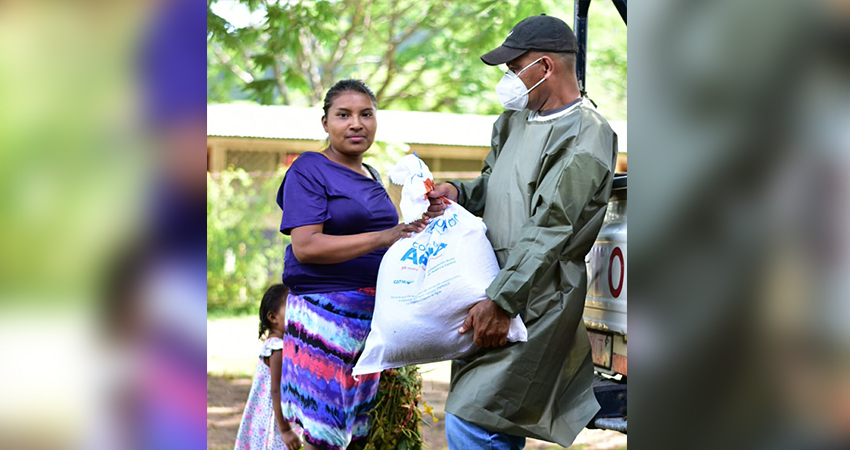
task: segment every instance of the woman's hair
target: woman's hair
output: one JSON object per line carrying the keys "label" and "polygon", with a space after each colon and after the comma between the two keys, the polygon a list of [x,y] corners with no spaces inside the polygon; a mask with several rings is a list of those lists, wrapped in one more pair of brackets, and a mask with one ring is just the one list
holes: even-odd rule
{"label": "woman's hair", "polygon": [[335,99],[344,92],[357,92],[368,96],[376,106],[377,101],[376,97],[369,87],[361,80],[355,79],[345,79],[340,81],[339,81],[330,88],[325,97],[323,106],[324,116],[327,117],[328,112]]}
{"label": "woman's hair", "polygon": [[267,316],[270,311],[276,313],[285,302],[289,291],[285,285],[281,284],[274,284],[268,288],[264,294],[260,305],[259,314],[260,321],[259,328],[259,338],[262,339],[267,335],[271,328],[271,324]]}

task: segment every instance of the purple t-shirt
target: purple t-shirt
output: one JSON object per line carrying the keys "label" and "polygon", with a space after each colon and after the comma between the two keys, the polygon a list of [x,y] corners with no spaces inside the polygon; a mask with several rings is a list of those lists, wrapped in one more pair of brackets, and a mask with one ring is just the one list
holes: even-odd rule
{"label": "purple t-shirt", "polygon": [[[384,187],[380,182],[331,161],[321,153],[307,152],[299,156],[288,169],[277,196],[278,205],[283,209],[280,231],[288,236],[295,227],[323,223],[323,234],[336,235],[350,235],[387,229],[399,224],[398,214]],[[360,257],[338,264],[303,264],[297,261],[290,245],[286,248],[283,282],[295,294],[342,291],[375,286],[379,266],[386,249],[381,249]],[[377,172],[369,167],[371,173],[379,180]]]}

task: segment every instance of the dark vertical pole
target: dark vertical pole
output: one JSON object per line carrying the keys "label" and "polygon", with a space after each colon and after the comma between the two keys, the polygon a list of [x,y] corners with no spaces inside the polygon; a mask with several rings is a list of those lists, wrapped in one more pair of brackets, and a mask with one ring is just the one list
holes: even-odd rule
{"label": "dark vertical pole", "polygon": [[576,35],[578,47],[576,66],[577,77],[582,96],[586,94],[585,78],[586,78],[586,52],[588,17],[588,12],[591,0],[575,0],[575,14],[574,31]]}
{"label": "dark vertical pole", "polygon": [[612,0],[624,23],[627,24],[627,0]]}

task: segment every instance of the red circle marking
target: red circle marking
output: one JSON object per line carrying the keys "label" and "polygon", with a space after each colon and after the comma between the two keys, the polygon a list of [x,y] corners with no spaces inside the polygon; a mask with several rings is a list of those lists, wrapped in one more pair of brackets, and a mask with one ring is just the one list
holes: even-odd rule
{"label": "red circle marking", "polygon": [[[618,298],[622,290],[624,278],[625,266],[624,259],[622,251],[619,247],[615,247],[611,255],[609,263],[608,278],[609,288],[614,298]],[[616,289],[614,287],[612,277],[614,257],[619,257],[621,270],[620,271],[618,286]]]}

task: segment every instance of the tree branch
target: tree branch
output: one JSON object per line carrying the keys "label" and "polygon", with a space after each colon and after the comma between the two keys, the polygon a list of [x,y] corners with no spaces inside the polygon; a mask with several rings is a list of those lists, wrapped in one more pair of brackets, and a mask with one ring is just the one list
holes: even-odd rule
{"label": "tree branch", "polygon": [[[383,98],[385,93],[394,77],[398,73],[396,69],[397,60],[394,56],[396,48],[422,28],[423,21],[418,21],[403,31],[400,37],[395,39],[393,35],[394,28],[397,17],[397,10],[394,9],[392,19],[389,40],[390,44],[388,50],[383,58],[382,65],[387,67],[387,75],[376,96],[379,100]],[[438,4],[429,6],[428,10],[424,17],[434,17],[443,12],[444,6],[442,2]],[[406,11],[407,7],[402,10]]]}
{"label": "tree branch", "polygon": [[232,58],[227,55],[219,48],[213,44],[212,48],[215,55],[224,66],[230,70],[246,84],[253,82],[255,78],[252,74],[244,70],[233,62]]}
{"label": "tree branch", "polygon": [[445,96],[437,102],[431,109],[433,111],[438,111],[441,106],[447,106],[455,104],[457,100],[457,98],[453,96]]}
{"label": "tree branch", "polygon": [[310,93],[309,97],[313,105],[317,104],[320,100],[320,93],[318,98],[316,93],[321,91],[323,87],[316,66],[311,62],[315,60],[315,56],[312,47],[313,42],[310,42],[308,37],[303,34],[299,34],[299,39],[302,49],[300,56],[300,64],[302,69],[306,71],[308,76],[307,78],[310,85]]}
{"label": "tree branch", "polygon": [[[415,24],[403,32],[401,37],[397,41],[398,44],[402,43],[413,35],[417,31],[421,29],[422,21],[416,22]],[[425,17],[436,17],[435,15],[441,13],[444,8],[441,2],[439,5],[431,5],[428,10],[425,14]]]}
{"label": "tree branch", "polygon": [[276,81],[282,97],[283,103],[288,105],[289,103],[288,88],[287,90],[286,84],[281,72],[279,65],[277,61],[274,62],[273,68]]}
{"label": "tree branch", "polygon": [[[340,39],[335,42],[334,47],[330,52],[330,56],[324,67],[323,77],[324,84],[329,84],[330,78],[336,73],[335,69],[343,54],[346,49],[355,29],[359,26],[362,14],[365,6],[363,0],[358,0],[355,12],[351,20],[351,24]],[[370,1],[370,7],[372,2]]]}
{"label": "tree branch", "polygon": [[383,100],[382,107],[386,107],[393,102],[401,97],[404,93],[408,92],[411,86],[418,82],[422,81],[422,77],[427,67],[427,62],[423,61],[422,65],[417,69],[415,69],[416,73],[410,76],[410,78],[406,84],[395,92],[394,94],[390,95]]}
{"label": "tree branch", "polygon": [[380,71],[382,67],[386,67],[387,73],[384,81],[376,94],[377,99],[380,101],[387,86],[392,78],[392,74],[394,63],[393,53],[395,53],[396,43],[394,37],[396,24],[399,14],[396,3],[392,1],[392,9],[390,17],[387,40],[387,49],[381,59],[381,62],[375,70],[370,78],[375,78]]}

